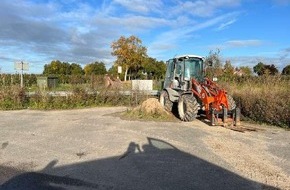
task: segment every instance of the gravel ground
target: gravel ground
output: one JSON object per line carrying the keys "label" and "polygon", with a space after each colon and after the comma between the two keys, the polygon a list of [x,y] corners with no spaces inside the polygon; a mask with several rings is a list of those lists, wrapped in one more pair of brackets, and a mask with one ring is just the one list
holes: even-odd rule
{"label": "gravel ground", "polygon": [[256,131],[247,131],[243,133],[220,127],[211,127],[198,120],[189,123],[175,122],[127,121],[111,114],[127,110],[123,107],[100,108],[60,111],[35,111],[31,110],[11,111],[0,111],[0,189],[89,189],[226,189],[290,189],[290,131],[271,127],[254,125]]}

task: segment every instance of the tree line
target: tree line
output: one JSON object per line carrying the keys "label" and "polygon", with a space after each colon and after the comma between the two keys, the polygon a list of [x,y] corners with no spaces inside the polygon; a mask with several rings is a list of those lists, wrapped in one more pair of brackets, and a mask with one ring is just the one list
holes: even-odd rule
{"label": "tree line", "polygon": [[[127,38],[122,35],[118,40],[113,42],[111,46],[112,50],[112,55],[116,57],[116,60],[110,69],[107,70],[104,63],[96,61],[96,62],[85,65],[83,69],[80,64],[74,63],[62,62],[58,60],[51,61],[51,63],[45,65],[43,73],[45,75],[54,75],[58,76],[73,75],[100,75],[109,74],[115,77],[121,77],[125,80],[129,79],[161,79],[165,74],[166,69],[166,65],[163,61],[159,61],[147,55],[147,48],[142,45],[142,41],[136,36],[131,36]],[[121,67],[123,72],[118,74],[118,66]]]}
{"label": "tree line", "polygon": [[[250,66],[245,66],[235,67],[232,65],[230,60],[226,60],[224,65],[223,63],[222,63],[219,50],[215,50],[217,51],[210,51],[208,56],[206,57],[205,62],[206,67],[207,65],[206,72],[206,76],[210,78],[215,77],[223,78],[226,79],[230,79],[234,77],[238,77],[243,76],[243,77],[254,76],[254,73],[258,75],[258,76],[267,75],[276,75],[280,74],[279,71],[274,64],[265,64],[261,62],[257,63],[253,68],[248,67]],[[283,68],[281,75],[286,75],[290,76],[290,64]],[[212,66],[209,67],[210,63]]]}

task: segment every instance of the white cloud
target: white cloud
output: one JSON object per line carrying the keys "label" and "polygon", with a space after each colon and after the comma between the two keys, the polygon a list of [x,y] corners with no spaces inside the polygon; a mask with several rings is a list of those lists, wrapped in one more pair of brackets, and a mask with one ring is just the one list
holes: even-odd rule
{"label": "white cloud", "polygon": [[[166,47],[165,50],[168,50],[168,48],[173,48],[171,49],[178,47],[176,46],[189,38],[196,36],[194,33],[201,30],[220,24],[218,23],[223,23],[224,21],[230,19],[235,18],[241,13],[237,12],[233,12],[231,13],[225,14],[214,18],[206,20],[205,22],[192,24],[193,25],[188,25],[180,27],[177,29],[170,30],[160,34],[157,39],[153,40],[155,41],[149,45],[150,53],[154,52],[153,51],[157,54],[162,54],[162,51],[164,51],[164,47]],[[177,44],[173,46],[172,44]]]}
{"label": "white cloud", "polygon": [[223,44],[226,44],[224,45],[230,48],[241,47],[259,46],[260,46],[264,43],[260,40],[229,40],[231,41],[227,41]]}
{"label": "white cloud", "polygon": [[290,0],[272,0],[274,4],[282,6],[285,6],[290,5]]}
{"label": "white cloud", "polygon": [[209,0],[185,1],[179,0],[177,4],[171,11],[175,14],[185,14],[192,15],[200,17],[209,17],[214,15],[222,9],[232,7],[236,7],[240,5],[240,0]]}
{"label": "white cloud", "polygon": [[240,5],[241,1],[242,0],[211,0],[207,2],[210,2],[208,3],[215,7],[235,7]]}
{"label": "white cloud", "polygon": [[131,11],[137,12],[139,13],[146,14],[150,12],[159,12],[163,5],[163,2],[160,0],[150,0],[146,1],[142,0],[114,0],[114,3],[120,4],[121,5],[127,9]]}
{"label": "white cloud", "polygon": [[102,28],[112,27],[120,29],[127,29],[127,30],[132,32],[137,31],[147,30],[149,29],[161,27],[168,26],[172,25],[172,22],[168,20],[160,18],[131,15],[125,15],[127,16],[119,17],[112,16],[110,17],[96,17],[94,23],[98,25],[102,26]]}
{"label": "white cloud", "polygon": [[253,47],[257,47],[263,45],[265,42],[261,40],[253,39],[249,39],[251,40],[232,40],[226,41],[222,43],[213,45],[209,45],[208,48],[211,49],[222,49],[220,50],[229,49],[238,48]]}
{"label": "white cloud", "polygon": [[[280,55],[280,60],[282,61],[288,58],[289,58],[290,54],[290,47],[284,49],[279,53]],[[290,65],[290,60],[289,63]]]}
{"label": "white cloud", "polygon": [[232,19],[228,21],[221,23],[216,30],[219,31],[223,30],[227,28],[231,25],[235,23],[237,20],[235,17],[234,19]]}
{"label": "white cloud", "polygon": [[290,63],[290,58],[285,59],[282,61],[277,57],[258,56],[244,56],[240,56],[231,57],[231,56],[224,57],[224,60],[230,60],[231,62],[235,67],[248,66],[251,68],[252,68],[260,62],[264,63],[269,65],[274,64],[278,69],[281,72],[284,67]]}

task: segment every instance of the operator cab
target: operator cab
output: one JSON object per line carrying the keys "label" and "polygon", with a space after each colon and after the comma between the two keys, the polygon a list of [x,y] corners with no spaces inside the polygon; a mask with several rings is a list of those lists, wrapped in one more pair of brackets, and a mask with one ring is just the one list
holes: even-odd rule
{"label": "operator cab", "polygon": [[184,75],[183,76],[182,80],[187,81],[188,81],[192,78],[194,78],[199,81],[201,81],[203,78],[203,58],[199,56],[191,55],[187,55],[185,56],[180,56],[175,58],[176,62],[179,66],[181,70],[179,72]]}
{"label": "operator cab", "polygon": [[166,77],[164,85],[164,89],[169,87],[177,90],[179,89],[186,90],[189,86],[189,84],[192,78],[196,79],[198,81],[202,81],[203,79],[203,66],[204,58],[200,56],[194,55],[184,55],[180,56],[177,56],[174,58],[167,61],[167,66]]}

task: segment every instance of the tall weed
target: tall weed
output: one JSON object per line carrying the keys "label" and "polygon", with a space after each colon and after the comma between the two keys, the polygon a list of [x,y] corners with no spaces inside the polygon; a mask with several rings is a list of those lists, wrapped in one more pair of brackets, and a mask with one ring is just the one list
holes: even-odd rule
{"label": "tall weed", "polygon": [[19,87],[20,86],[16,86],[12,85],[14,86],[2,86],[0,89],[0,109],[8,110],[21,109],[25,108],[27,105],[28,101],[29,101],[25,95],[25,90]]}
{"label": "tall weed", "polygon": [[235,80],[227,82],[223,81],[219,83],[232,94],[238,105],[240,106],[243,116],[247,117],[253,120],[258,122],[265,123],[282,127],[286,127],[290,128],[290,79],[282,76],[261,76],[259,77],[236,78]]}

